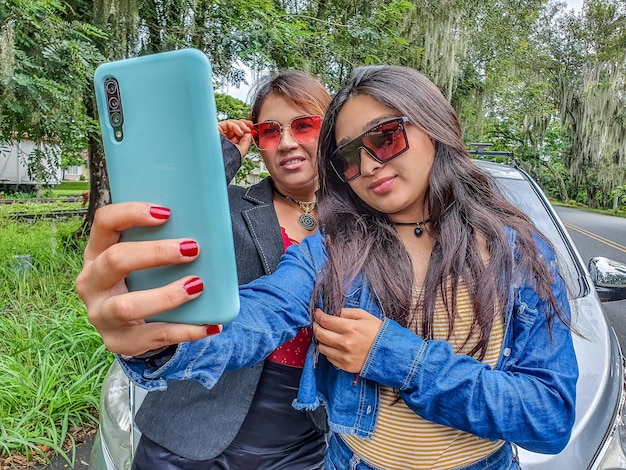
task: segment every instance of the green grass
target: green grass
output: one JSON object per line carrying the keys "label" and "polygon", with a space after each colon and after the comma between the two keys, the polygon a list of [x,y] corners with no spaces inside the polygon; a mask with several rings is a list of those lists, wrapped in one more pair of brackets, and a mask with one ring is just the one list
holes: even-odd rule
{"label": "green grass", "polygon": [[0,204],[0,217],[6,217],[16,213],[22,213],[35,214],[48,213],[55,211],[73,209],[81,209],[81,201],[71,202],[66,202],[61,199],[56,200],[52,203],[40,203],[29,201],[29,199],[22,199],[18,202],[11,204]]}
{"label": "green grass", "polygon": [[[101,339],[87,320],[85,308],[75,292],[74,280],[81,268],[84,241],[75,242],[70,235],[81,225],[81,218],[65,222],[37,221],[31,224],[14,222],[0,218],[0,358],[0,381],[2,388],[0,395],[0,461],[9,455],[38,456],[46,446],[60,452],[66,438],[71,437],[69,430],[74,427],[97,425],[97,411],[102,380],[112,358],[102,345]],[[16,259],[17,255],[28,255],[31,260],[23,265]]]}
{"label": "green grass", "polygon": [[53,189],[52,190],[53,197],[73,196],[77,195],[81,195],[83,191],[90,189],[90,183],[85,181],[79,181],[75,182],[62,182]]}
{"label": "green grass", "polygon": [[35,198],[61,198],[69,196],[80,196],[85,191],[90,189],[90,183],[86,181],[69,182],[65,181],[53,187],[43,187],[35,191],[26,193],[18,192],[20,193],[0,191],[0,196],[7,199],[13,199],[24,200]]}
{"label": "green grass", "polygon": [[90,189],[90,183],[87,181],[77,181],[73,182],[69,181],[62,182],[53,189],[58,190],[68,190],[81,192],[82,191]]}
{"label": "green grass", "polygon": [[610,209],[605,209],[591,208],[585,205],[575,203],[573,200],[568,205],[558,200],[550,199],[551,204],[555,206],[567,207],[571,207],[579,210],[613,216],[617,217],[626,218],[626,207],[620,207],[616,210]]}

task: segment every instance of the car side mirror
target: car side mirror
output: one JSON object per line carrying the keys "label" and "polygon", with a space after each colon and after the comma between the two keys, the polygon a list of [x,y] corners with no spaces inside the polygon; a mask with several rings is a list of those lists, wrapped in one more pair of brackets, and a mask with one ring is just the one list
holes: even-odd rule
{"label": "car side mirror", "polygon": [[588,268],[594,285],[599,297],[602,302],[623,300],[626,299],[626,265],[622,263],[603,257],[594,257],[589,261]]}

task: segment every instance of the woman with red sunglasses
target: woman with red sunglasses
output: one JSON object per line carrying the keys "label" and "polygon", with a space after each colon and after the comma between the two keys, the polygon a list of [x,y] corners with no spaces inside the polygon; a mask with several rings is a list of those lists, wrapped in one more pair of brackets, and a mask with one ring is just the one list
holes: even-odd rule
{"label": "woman with red sunglasses", "polygon": [[[169,329],[168,342],[177,343],[177,354],[196,359],[155,365],[142,360],[128,360],[126,373],[139,384],[157,384],[167,380],[197,379],[209,385],[226,371],[262,361],[274,348],[313,322],[315,345],[309,350],[294,407],[310,411],[325,404],[331,432],[324,465],[327,470],[434,469],[520,469],[515,446],[543,453],[558,453],[568,443],[575,417],[575,399],[578,370],[573,345],[567,289],[559,271],[554,249],[528,218],[502,196],[495,181],[472,162],[464,146],[460,126],[454,110],[435,85],[415,70],[403,67],[375,66],[359,68],[333,99],[325,115],[320,137],[318,206],[321,231],[289,249],[275,272],[240,288],[241,309],[237,318],[208,340],[202,328],[191,325],[182,333]],[[111,344],[119,354],[138,354],[163,344],[159,337],[146,331],[139,340],[130,337]],[[111,310],[94,312],[100,333],[111,341],[129,320]],[[194,299],[176,283],[168,292],[183,302]],[[172,251],[170,263],[180,262],[175,244],[163,243],[163,249]]]}
{"label": "woman with red sunglasses", "polygon": [[[194,381],[171,382],[166,390],[149,392],[135,418],[142,435],[134,458],[133,469],[283,469],[302,470],[322,468],[325,448],[326,415],[323,410],[305,412],[292,408],[311,337],[311,328],[303,328],[294,339],[278,347],[266,360],[247,368],[226,373],[211,391]],[[228,174],[231,154],[245,155],[253,138],[270,176],[250,187],[230,185],[228,189],[239,282],[243,284],[274,271],[287,246],[299,243],[317,230],[316,190],[318,185],[316,158],[321,119],[331,98],[322,84],[310,75],[289,69],[257,83],[250,121],[236,120],[219,122]],[[104,274],[86,260],[85,268],[77,285],[83,298],[102,294],[93,292],[87,295],[81,287],[94,276],[101,278]],[[168,351],[162,351],[151,360],[162,360]]]}

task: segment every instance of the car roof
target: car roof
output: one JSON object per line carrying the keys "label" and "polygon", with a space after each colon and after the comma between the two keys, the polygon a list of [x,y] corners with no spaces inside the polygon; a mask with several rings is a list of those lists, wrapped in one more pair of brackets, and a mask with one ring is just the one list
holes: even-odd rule
{"label": "car roof", "polygon": [[494,177],[500,179],[511,179],[522,180],[527,179],[523,173],[518,169],[508,165],[487,160],[479,159],[475,159],[474,161],[477,165],[485,170]]}

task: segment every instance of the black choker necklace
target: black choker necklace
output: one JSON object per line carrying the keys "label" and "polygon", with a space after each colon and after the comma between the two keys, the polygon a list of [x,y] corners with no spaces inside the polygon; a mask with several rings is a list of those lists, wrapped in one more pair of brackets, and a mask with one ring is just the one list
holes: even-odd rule
{"label": "black choker necklace", "polygon": [[393,225],[400,226],[411,226],[415,225],[414,233],[416,237],[420,237],[423,235],[424,231],[424,226],[429,223],[430,223],[430,219],[426,219],[426,220],[419,222],[393,222],[392,221]]}
{"label": "black choker necklace", "polygon": [[282,193],[275,187],[272,189],[280,196],[291,202],[296,203],[303,212],[298,218],[298,222],[301,227],[309,231],[315,230],[317,226],[317,220],[310,214],[314,209],[316,205],[316,200],[310,201],[299,201],[292,198]]}

